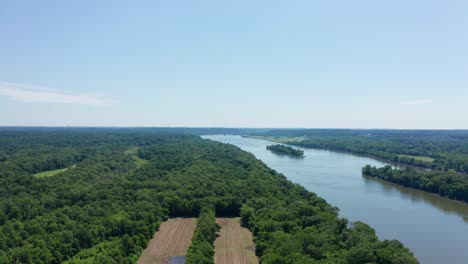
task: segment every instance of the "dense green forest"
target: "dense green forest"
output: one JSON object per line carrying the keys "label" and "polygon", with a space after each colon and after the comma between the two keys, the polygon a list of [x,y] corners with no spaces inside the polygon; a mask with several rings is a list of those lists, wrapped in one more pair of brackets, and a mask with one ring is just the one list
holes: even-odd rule
{"label": "dense green forest", "polygon": [[274,145],[270,145],[265,148],[275,153],[289,155],[297,157],[304,157],[304,151],[297,149],[292,148],[292,147],[280,144],[276,144]]}
{"label": "dense green forest", "polygon": [[[134,263],[161,222],[169,217],[198,216],[213,220],[214,214],[200,214],[201,208],[212,208],[217,216],[242,216],[243,223],[253,232],[257,247],[257,253],[264,263],[417,263],[411,252],[398,241],[379,241],[373,229],[364,223],[351,223],[338,216],[338,209],[300,186],[292,183],[251,155],[234,146],[202,139],[196,136],[150,131],[121,131],[91,130],[81,131],[0,131],[0,241],[0,263]],[[34,173],[69,168],[52,176],[37,178]]]}
{"label": "dense green forest", "polygon": [[186,258],[186,264],[214,264],[214,248],[213,244],[216,238],[216,235],[219,230],[219,226],[216,222],[215,213],[208,208],[202,208],[197,221],[197,225],[193,235],[192,242],[188,250]]}
{"label": "dense green forest", "polygon": [[394,169],[389,165],[379,168],[368,165],[366,165],[362,171],[365,176],[375,177],[402,185],[404,186],[438,194],[453,199],[461,200],[467,202],[468,202],[468,175],[462,174],[452,171],[445,172],[443,171],[428,171],[416,170],[411,168],[399,169]]}

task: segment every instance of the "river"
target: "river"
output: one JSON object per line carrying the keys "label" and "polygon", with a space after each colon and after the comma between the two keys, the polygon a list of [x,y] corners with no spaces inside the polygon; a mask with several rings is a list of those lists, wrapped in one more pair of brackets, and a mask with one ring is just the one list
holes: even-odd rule
{"label": "river", "polygon": [[310,191],[314,192],[331,204],[340,208],[340,215],[352,221],[360,220],[372,226],[381,239],[396,239],[401,241],[412,251],[422,264],[468,264],[468,204],[454,201],[424,192],[403,187],[376,179],[361,176],[361,168],[367,164],[382,166],[386,164],[374,159],[336,152],[312,149],[303,149],[306,157],[302,159],[278,155],[266,150],[266,146],[274,143],[263,140],[247,138],[231,135],[211,135],[202,137],[209,139],[232,144],[244,150],[252,153],[270,167],[283,174],[292,182],[300,184]]}

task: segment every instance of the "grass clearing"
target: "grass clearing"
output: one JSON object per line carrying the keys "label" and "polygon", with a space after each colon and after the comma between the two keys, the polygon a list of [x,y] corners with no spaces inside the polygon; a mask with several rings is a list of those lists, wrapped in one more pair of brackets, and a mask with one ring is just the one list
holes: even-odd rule
{"label": "grass clearing", "polygon": [[140,147],[138,146],[133,146],[131,147],[130,147],[126,150],[124,152],[125,154],[132,155],[136,155]]}
{"label": "grass clearing", "polygon": [[248,229],[241,227],[239,218],[217,218],[217,223],[222,227],[217,238],[214,243],[215,249],[215,253],[214,260],[215,264],[258,264],[259,260],[255,254],[255,245],[253,241],[253,237],[251,233]]}
{"label": "grass clearing", "polygon": [[140,147],[138,146],[133,146],[123,152],[126,153],[124,154],[130,155],[135,162],[137,168],[139,168],[148,163],[148,160],[143,159],[138,156],[137,154]]}
{"label": "grass clearing", "polygon": [[406,155],[401,154],[399,155],[398,156],[398,157],[411,158],[415,159],[416,160],[425,162],[430,163],[431,163],[435,160],[433,158],[429,157],[422,156],[418,156]]}
{"label": "grass clearing", "polygon": [[72,166],[68,168],[64,168],[60,169],[46,171],[34,174],[32,175],[36,178],[43,178],[53,176],[57,174],[65,171],[69,169],[70,168],[75,168],[76,164],[73,164]]}
{"label": "grass clearing", "polygon": [[174,218],[166,221],[161,224],[158,230],[150,241],[148,245],[141,255],[138,261],[138,264],[168,264],[170,258],[178,256],[185,256],[191,243],[196,225],[196,218]]}

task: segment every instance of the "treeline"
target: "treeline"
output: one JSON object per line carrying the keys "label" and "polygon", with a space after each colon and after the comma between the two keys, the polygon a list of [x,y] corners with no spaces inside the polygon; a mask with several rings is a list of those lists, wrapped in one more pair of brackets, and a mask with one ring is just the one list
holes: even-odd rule
{"label": "treeline", "polygon": [[468,173],[468,130],[375,130],[341,129],[307,129],[289,130],[286,129],[282,130],[273,130],[255,134],[262,136],[287,137],[306,137],[305,140],[294,142],[288,142],[288,144],[305,147],[347,152],[363,155],[367,155],[388,161],[438,170],[454,170],[458,172]]}
{"label": "treeline", "polygon": [[388,165],[377,169],[375,166],[366,165],[362,170],[363,175],[373,177],[392,182],[408,187],[425,191],[438,194],[445,197],[452,199],[460,200],[468,202],[468,176],[463,174],[458,173],[451,171],[447,172],[439,171],[423,171],[410,168],[400,169],[395,169]]}
{"label": "treeline", "polygon": [[[257,245],[257,253],[263,263],[417,263],[411,252],[397,241],[378,241],[374,231],[365,224],[357,223],[352,226],[346,220],[338,216],[338,211],[324,200],[272,170],[252,155],[234,146],[202,139],[196,136],[152,133],[97,133],[61,132],[47,133],[26,131],[28,132],[0,132],[0,142],[7,143],[7,148],[0,151],[7,160],[0,162],[0,263],[134,263],[162,221],[170,217],[184,216],[203,217],[203,227],[197,243],[210,240],[214,215],[200,210],[210,204],[218,216],[242,216],[244,223],[254,234]],[[75,168],[47,178],[34,179],[30,170],[16,159],[42,168],[47,161],[40,158],[42,154],[59,159],[63,149],[75,153],[86,153],[81,159],[69,161],[77,164]],[[138,157],[148,161],[138,168],[134,157],[127,150],[139,146]],[[205,254],[198,255],[198,250],[191,250],[190,254],[205,258]]]}
{"label": "treeline", "polygon": [[228,134],[235,135],[240,135],[254,133],[261,133],[269,131],[269,129],[259,128],[230,128],[208,127],[200,127],[196,128],[192,127],[98,127],[25,127],[8,127],[2,126],[0,129],[0,133],[10,132],[15,133],[19,132],[34,133],[40,132],[53,133],[81,133],[94,134],[98,133],[103,134],[103,133],[112,134],[166,134],[180,134],[203,135]]}
{"label": "treeline", "polygon": [[407,264],[418,263],[410,251],[397,241],[379,241],[374,229],[362,222],[350,223],[345,219],[337,217],[337,210],[312,193],[306,191],[298,185],[289,185],[290,195],[281,195],[267,198],[261,197],[249,201],[241,208],[241,218],[243,225],[253,232],[256,244],[256,252],[262,263],[272,264],[279,263],[293,264],[300,263],[376,263],[380,264],[393,263],[403,263]]}
{"label": "treeline", "polygon": [[214,248],[213,244],[216,238],[216,235],[219,230],[219,226],[216,222],[215,214],[211,209],[203,208],[197,220],[197,224],[192,241],[187,254],[185,263],[190,264],[214,264]]}
{"label": "treeline", "polygon": [[274,145],[270,145],[266,147],[266,149],[276,153],[288,155],[298,157],[304,157],[304,151],[302,150],[292,148],[292,147],[280,144],[276,144]]}
{"label": "treeline", "polygon": [[[455,170],[461,172],[468,173],[468,155],[463,153],[449,152],[437,152],[429,150],[424,150],[425,146],[419,145],[427,143],[418,143],[418,139],[408,142],[406,140],[396,142],[392,140],[384,138],[360,137],[345,137],[343,138],[312,138],[299,142],[291,142],[290,144],[306,147],[354,153],[356,154],[370,156],[388,161],[437,170]],[[431,158],[433,161],[420,160],[413,157],[424,157]]]}

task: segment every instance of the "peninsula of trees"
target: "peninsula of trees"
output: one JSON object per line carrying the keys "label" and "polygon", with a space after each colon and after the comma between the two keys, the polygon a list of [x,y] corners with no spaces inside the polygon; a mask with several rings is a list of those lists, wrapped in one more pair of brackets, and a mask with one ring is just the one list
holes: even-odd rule
{"label": "peninsula of trees", "polygon": [[292,148],[292,147],[280,144],[275,144],[277,145],[270,145],[265,148],[275,153],[280,154],[288,155],[296,157],[304,157],[304,151],[299,149]]}
{"label": "peninsula of trees", "polygon": [[379,168],[373,167],[375,166],[366,165],[362,170],[363,175],[377,178],[399,184],[404,186],[429,192],[438,194],[445,197],[452,199],[460,200],[468,202],[468,176],[452,171],[444,172],[446,171],[426,171],[414,169],[408,167],[404,169],[394,169],[389,165]]}
{"label": "peninsula of trees", "polygon": [[[242,222],[254,235],[257,255],[262,263],[409,263],[418,263],[412,253],[398,241],[379,241],[372,227],[360,222],[351,223],[338,215],[338,209],[305,188],[290,181],[284,176],[269,168],[254,156],[234,146],[203,139],[197,136],[152,131],[140,132],[131,129],[114,131],[95,130],[45,131],[8,131],[0,132],[0,200],[0,263],[135,263],[160,223],[170,217],[200,217],[187,261],[211,260],[213,233],[217,228],[213,221],[214,216],[221,217],[241,216]],[[35,173],[70,168],[46,177],[34,177]]]}

